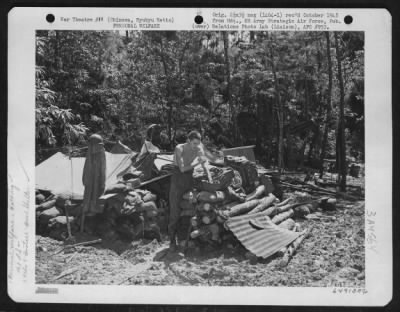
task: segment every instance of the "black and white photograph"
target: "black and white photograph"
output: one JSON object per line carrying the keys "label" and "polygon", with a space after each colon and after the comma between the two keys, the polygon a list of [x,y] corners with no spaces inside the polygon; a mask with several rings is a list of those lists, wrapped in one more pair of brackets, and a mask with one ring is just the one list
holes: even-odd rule
{"label": "black and white photograph", "polygon": [[9,36],[9,127],[8,292],[15,301],[146,304],[216,304],[385,305],[392,296],[391,134],[390,17],[385,10],[281,9],[126,9],[21,8],[9,15],[9,30],[19,36]]}
{"label": "black and white photograph", "polygon": [[57,31],[36,31],[36,283],[144,285],[271,286],[342,286],[363,288],[365,284],[364,201],[364,32],[169,31]]}

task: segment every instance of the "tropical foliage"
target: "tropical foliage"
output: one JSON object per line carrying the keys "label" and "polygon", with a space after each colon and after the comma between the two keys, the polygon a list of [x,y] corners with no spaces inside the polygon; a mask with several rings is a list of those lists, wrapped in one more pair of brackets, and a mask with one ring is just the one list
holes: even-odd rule
{"label": "tropical foliage", "polygon": [[[36,142],[39,150],[70,145],[81,145],[92,132],[100,133],[110,142],[119,140],[135,149],[139,148],[144,129],[150,124],[158,123],[164,126],[162,145],[169,150],[192,128],[200,129],[209,143],[221,147],[255,144],[258,159],[266,165],[292,168],[306,164],[316,167],[320,166],[322,158],[334,158],[337,153],[337,135],[340,131],[339,120],[343,118],[346,156],[364,160],[364,38],[362,32],[250,32],[122,31],[37,31],[36,74]],[[339,118],[341,105],[343,106],[343,117]]]}

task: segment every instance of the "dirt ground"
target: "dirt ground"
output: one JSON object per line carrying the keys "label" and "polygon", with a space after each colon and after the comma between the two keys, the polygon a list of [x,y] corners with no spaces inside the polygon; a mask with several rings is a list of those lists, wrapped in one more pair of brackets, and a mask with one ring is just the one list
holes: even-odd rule
{"label": "dirt ground", "polygon": [[[267,259],[258,259],[257,264],[246,257],[246,250],[240,246],[234,248],[226,246],[218,250],[205,250],[199,254],[190,253],[185,256],[181,253],[167,254],[168,242],[166,238],[162,242],[141,240],[128,243],[113,244],[106,242],[91,246],[85,246],[62,250],[63,242],[40,236],[36,236],[36,283],[41,284],[76,284],[119,285],[194,285],[249,286],[314,286],[319,287],[340,285],[344,287],[365,287],[364,201],[354,202],[339,200],[335,212],[319,212],[323,215],[332,217],[315,220],[297,220],[303,229],[313,226],[312,234],[305,239],[297,252],[286,267],[280,267],[280,258],[273,256]],[[96,238],[87,235],[76,235],[76,241],[85,241]]]}

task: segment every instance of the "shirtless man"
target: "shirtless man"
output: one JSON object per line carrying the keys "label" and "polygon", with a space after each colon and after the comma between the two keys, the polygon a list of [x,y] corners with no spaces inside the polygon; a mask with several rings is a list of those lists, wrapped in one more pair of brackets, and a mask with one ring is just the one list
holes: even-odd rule
{"label": "shirtless man", "polygon": [[201,141],[201,136],[199,132],[195,131],[191,131],[188,136],[188,141],[182,144],[178,144],[175,149],[174,158],[175,169],[174,170],[171,179],[169,198],[170,214],[169,219],[168,232],[170,240],[170,250],[175,251],[177,246],[176,241],[177,227],[181,210],[179,205],[184,193],[192,189],[193,185],[193,178],[192,176],[194,167],[205,162],[209,159],[213,160],[217,158],[205,150]]}

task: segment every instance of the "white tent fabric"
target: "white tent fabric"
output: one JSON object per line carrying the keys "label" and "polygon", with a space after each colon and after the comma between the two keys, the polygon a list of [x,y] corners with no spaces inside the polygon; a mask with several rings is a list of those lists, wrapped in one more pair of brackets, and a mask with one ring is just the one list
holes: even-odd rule
{"label": "white tent fabric", "polygon": [[[36,166],[36,175],[35,180],[37,189],[46,190],[58,195],[64,195],[69,196],[73,199],[79,200],[83,199],[84,187],[82,183],[82,174],[85,161],[85,157],[73,157],[71,158],[59,152]],[[114,154],[106,152],[106,187],[111,185],[117,183],[117,174],[123,170],[131,164],[131,159],[136,153],[126,154]]]}

